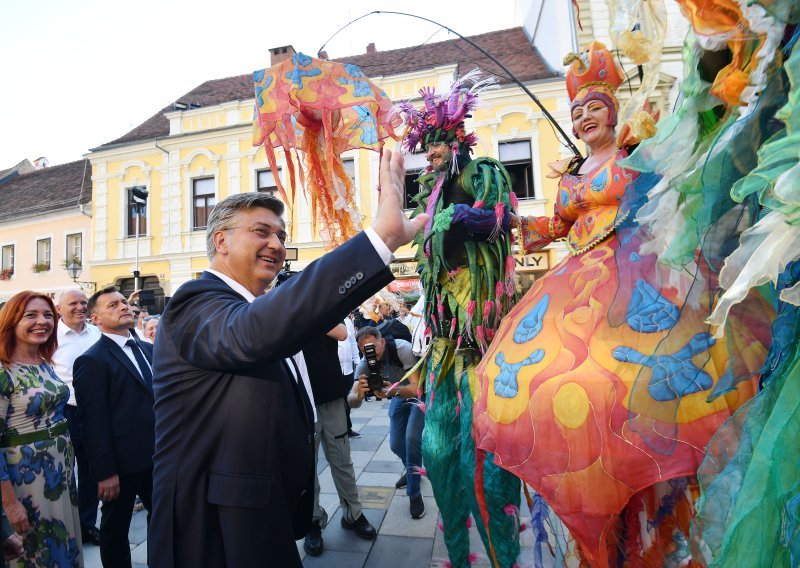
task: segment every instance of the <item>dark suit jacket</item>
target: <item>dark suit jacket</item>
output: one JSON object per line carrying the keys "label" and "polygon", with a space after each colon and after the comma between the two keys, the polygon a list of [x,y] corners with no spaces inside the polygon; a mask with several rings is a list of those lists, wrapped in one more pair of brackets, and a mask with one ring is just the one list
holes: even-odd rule
{"label": "dark suit jacket", "polygon": [[309,403],[283,360],[300,350],[309,337],[321,335],[343,320],[347,313],[393,279],[366,236],[361,233],[274,290],[250,303],[209,272],[177,289],[162,317],[155,349],[154,379],[156,426],[153,509],[148,542],[152,568],[185,567],[300,566],[295,540],[305,535],[311,522],[314,472],[313,415]]}
{"label": "dark suit jacket", "polygon": [[[103,335],[97,342],[75,361],[73,369],[74,385],[78,408],[78,417],[93,479],[101,482],[115,474],[122,475],[145,471],[151,467],[154,450],[154,419],[152,391],[123,350],[111,339]],[[152,361],[152,348],[147,342],[137,341],[146,358]]]}

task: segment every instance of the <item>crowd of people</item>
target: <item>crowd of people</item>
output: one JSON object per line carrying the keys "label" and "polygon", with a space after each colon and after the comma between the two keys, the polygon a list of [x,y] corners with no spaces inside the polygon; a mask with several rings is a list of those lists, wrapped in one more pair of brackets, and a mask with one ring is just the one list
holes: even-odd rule
{"label": "crowd of people", "polygon": [[[3,514],[2,532],[6,562],[21,566],[81,566],[83,543],[99,544],[103,566],[131,566],[128,530],[137,501],[156,519],[175,517],[169,530],[155,523],[151,539],[151,565],[249,565],[257,540],[237,548],[228,543],[248,538],[240,523],[258,508],[269,510],[274,531],[255,521],[252,532],[284,546],[274,554],[298,562],[294,539],[305,536],[309,522],[324,526],[326,516],[313,489],[313,468],[286,468],[287,479],[226,474],[233,464],[206,470],[214,455],[229,461],[247,437],[239,438],[229,414],[219,412],[212,443],[162,463],[181,436],[164,436],[171,415],[163,410],[172,400],[163,394],[168,386],[159,359],[168,361],[174,350],[187,350],[183,364],[218,369],[217,381],[203,381],[211,389],[230,385],[228,410],[243,417],[242,428],[251,429],[254,417],[271,424],[275,431],[306,432],[297,441],[297,465],[312,461],[320,442],[333,469],[342,474],[337,486],[345,511],[341,524],[363,538],[375,538],[376,532],[361,512],[350,459],[345,408],[351,388],[366,377],[353,373],[360,362],[352,320],[343,318],[325,335],[314,322],[293,338],[293,345],[276,364],[295,387],[285,392],[285,382],[266,377],[253,367],[265,351],[254,347],[236,326],[224,325],[215,331],[231,331],[231,336],[214,338],[195,320],[180,329],[191,334],[182,341],[171,314],[179,313],[185,299],[177,293],[164,317],[152,315],[138,301],[138,291],[127,298],[112,286],[88,296],[80,290],[67,290],[53,301],[48,295],[29,291],[16,294],[0,309],[0,413],[3,417],[0,462]],[[242,302],[274,309],[291,284],[266,292],[283,263],[282,202],[268,196],[245,193],[219,203],[209,224],[210,285],[226,288],[232,308]],[[374,250],[372,267],[351,267],[347,275],[348,289],[363,279],[370,289],[359,293],[361,301],[392,279],[386,265],[393,249],[411,238],[415,225],[402,216],[396,197],[384,200],[382,222],[353,243],[363,254]],[[198,499],[216,511],[209,515],[195,515],[165,507],[164,492],[173,489],[172,499]],[[196,538],[163,540],[157,536],[182,531],[193,524],[212,535],[204,550],[197,552]],[[248,396],[242,384],[275,390],[272,413],[264,407],[264,396]],[[353,347],[347,382],[338,353],[339,343]],[[397,181],[403,161],[396,157],[384,174],[389,183]],[[237,454],[245,467],[259,468],[248,449]],[[296,494],[280,492],[281,480],[305,489]],[[166,480],[174,469],[181,469],[179,488],[171,487]],[[303,413],[292,420],[280,403],[294,404]],[[265,442],[263,458],[279,459],[271,442]],[[184,381],[203,374],[173,367]],[[185,419],[178,428],[194,441],[200,421],[187,433]],[[215,397],[199,397],[203,404],[219,408]],[[231,431],[231,444],[220,443],[220,432]],[[200,485],[187,468],[209,477]],[[233,383],[224,380],[234,368],[241,373]],[[308,539],[309,553],[322,553],[321,538],[317,550]],[[308,507],[307,519],[294,509],[301,504]],[[275,511],[274,498],[284,500],[284,509]],[[366,394],[355,389],[354,407]],[[98,504],[102,502],[100,526],[96,529]],[[294,511],[294,522],[287,525],[287,511]],[[318,313],[318,320],[331,321],[330,314]],[[379,391],[375,397],[392,397],[395,393]],[[246,511],[234,511],[247,502]]]}

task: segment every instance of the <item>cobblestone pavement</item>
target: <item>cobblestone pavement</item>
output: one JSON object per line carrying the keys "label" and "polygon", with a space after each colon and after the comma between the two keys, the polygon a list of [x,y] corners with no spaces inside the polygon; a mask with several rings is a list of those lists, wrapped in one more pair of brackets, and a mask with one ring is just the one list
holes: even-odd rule
{"label": "cobblestone pavement", "polygon": [[[389,432],[388,403],[373,400],[352,411],[353,428],[361,433],[361,438],[351,439],[351,452],[360,497],[367,517],[379,532],[375,541],[366,541],[340,527],[341,511],[328,465],[321,455],[318,464],[321,488],[321,503],[328,513],[329,523],[323,532],[324,552],[320,557],[308,557],[302,549],[303,540],[297,543],[305,568],[418,568],[443,566],[447,556],[441,532],[437,529],[438,511],[428,479],[422,479],[422,490],[426,511],[424,518],[413,520],[409,513],[409,501],[404,489],[396,491],[395,484],[403,471],[403,465],[389,448]],[[142,511],[134,514],[129,535],[132,552],[133,568],[146,568],[147,554],[146,513]],[[491,567],[474,526],[471,530],[471,550],[479,555],[473,567],[480,568]],[[523,532],[523,548],[520,557],[520,567],[534,564],[530,530]],[[99,547],[87,544],[84,548],[85,568],[101,568]],[[523,517],[522,522],[528,524],[528,519]]]}

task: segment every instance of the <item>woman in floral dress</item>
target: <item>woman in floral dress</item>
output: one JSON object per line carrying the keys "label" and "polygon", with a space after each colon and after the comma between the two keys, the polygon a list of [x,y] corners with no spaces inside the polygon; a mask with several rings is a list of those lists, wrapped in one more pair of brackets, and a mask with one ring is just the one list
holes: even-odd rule
{"label": "woman in floral dress", "polygon": [[15,567],[55,567],[62,568],[83,566],[74,474],[74,455],[63,412],[68,399],[68,388],[57,376],[50,364],[56,345],[54,304],[47,296],[27,291],[13,296],[0,312],[0,456],[0,487],[3,507],[13,527],[23,537],[24,555],[10,564]]}

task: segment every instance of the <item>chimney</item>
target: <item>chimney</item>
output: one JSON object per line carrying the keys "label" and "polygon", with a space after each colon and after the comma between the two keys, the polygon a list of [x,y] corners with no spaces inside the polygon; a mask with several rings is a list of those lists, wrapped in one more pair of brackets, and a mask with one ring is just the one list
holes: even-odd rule
{"label": "chimney", "polygon": [[274,66],[290,58],[297,53],[296,52],[292,45],[283,46],[270,49],[270,66]]}
{"label": "chimney", "polygon": [[374,42],[372,42],[367,45],[366,50],[366,54],[373,54],[377,53],[377,50]]}
{"label": "chimney", "polygon": [[49,160],[45,157],[40,157],[35,160],[34,160],[33,164],[36,170],[41,170],[46,168],[50,166]]}

